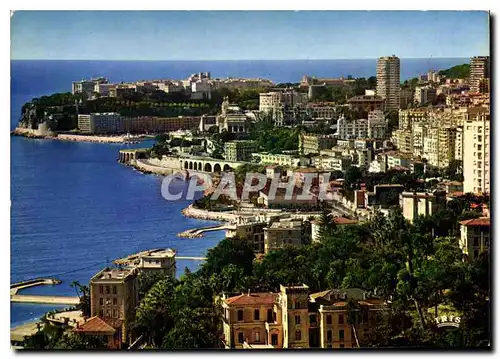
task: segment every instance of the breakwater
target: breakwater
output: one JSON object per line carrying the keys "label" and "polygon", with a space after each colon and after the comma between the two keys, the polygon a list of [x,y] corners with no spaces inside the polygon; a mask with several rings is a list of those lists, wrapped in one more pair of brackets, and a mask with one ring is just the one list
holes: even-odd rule
{"label": "breakwater", "polygon": [[190,229],[179,233],[178,232],[177,236],[183,238],[199,238],[204,236],[202,235],[206,232],[225,230],[229,228],[229,226],[225,224],[222,225]]}

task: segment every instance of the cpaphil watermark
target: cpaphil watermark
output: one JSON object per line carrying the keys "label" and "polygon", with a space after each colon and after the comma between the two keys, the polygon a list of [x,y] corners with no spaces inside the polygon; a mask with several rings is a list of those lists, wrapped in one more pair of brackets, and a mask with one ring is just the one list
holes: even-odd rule
{"label": "cpaphil watermark", "polygon": [[[286,176],[280,176],[275,174],[274,177],[268,177],[261,173],[247,173],[243,182],[237,182],[234,172],[223,172],[216,186],[213,186],[214,182],[213,178],[208,174],[197,173],[190,177],[182,173],[172,174],[165,177],[162,182],[161,191],[162,197],[169,201],[184,200],[194,200],[197,193],[213,190],[209,198],[215,201],[222,195],[232,200],[239,201],[247,201],[252,193],[255,194],[261,191],[265,192],[268,198],[273,200],[278,196],[283,197],[287,201],[295,200],[299,202],[304,201],[310,201],[316,199],[323,201],[332,199],[333,195],[330,184],[330,173],[304,173],[298,172],[298,175]],[[171,186],[175,182],[177,186]],[[179,186],[180,182],[184,186]]]}

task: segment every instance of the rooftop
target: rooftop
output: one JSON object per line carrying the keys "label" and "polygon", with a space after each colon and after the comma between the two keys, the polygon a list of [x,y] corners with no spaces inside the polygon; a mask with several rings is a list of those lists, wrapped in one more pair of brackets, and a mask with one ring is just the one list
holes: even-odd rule
{"label": "rooftop", "polygon": [[343,217],[336,217],[334,220],[335,223],[340,225],[345,224],[356,224],[359,222],[356,220],[350,219]]}
{"label": "rooftop", "polygon": [[480,217],[482,218],[478,218],[461,221],[460,224],[466,226],[490,226],[490,218],[488,217]]}
{"label": "rooftop", "polygon": [[128,277],[136,273],[135,269],[131,268],[105,268],[99,272],[93,277],[92,277],[91,281],[107,281],[105,280],[114,281],[124,281]]}
{"label": "rooftop", "polygon": [[280,220],[282,221],[272,223],[268,228],[273,229],[300,229],[302,224],[302,221],[298,220]]}
{"label": "rooftop", "polygon": [[118,319],[108,318],[102,318],[98,316],[90,317],[86,322],[74,329],[74,331],[78,332],[97,333],[115,333],[116,329],[120,328],[122,324],[122,321]]}
{"label": "rooftop", "polygon": [[174,257],[177,253],[175,251],[169,248],[165,249],[158,249],[149,251],[141,255],[140,256],[140,257],[157,258]]}
{"label": "rooftop", "polygon": [[230,297],[225,300],[225,303],[229,305],[248,305],[269,304],[273,304],[278,295],[277,293],[268,292],[266,293],[250,293],[249,293],[236,296]]}

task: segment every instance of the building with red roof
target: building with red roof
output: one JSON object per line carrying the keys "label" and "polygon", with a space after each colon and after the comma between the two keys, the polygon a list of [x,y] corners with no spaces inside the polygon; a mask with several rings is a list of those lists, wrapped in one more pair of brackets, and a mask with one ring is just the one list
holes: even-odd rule
{"label": "building with red roof", "polygon": [[72,332],[87,335],[102,337],[107,344],[109,349],[120,349],[122,342],[122,329],[123,321],[118,319],[101,317],[97,316],[93,316],[80,325],[78,323],[77,326]]}
{"label": "building with red roof", "polygon": [[[360,341],[370,327],[374,324],[375,316],[378,311],[387,309],[387,301],[371,296],[366,292],[358,288],[344,289],[332,289],[317,293],[310,293],[308,288],[305,284],[293,286],[280,286],[280,291],[276,293],[269,292],[257,293],[243,293],[237,296],[223,297],[223,313],[224,342],[226,348],[253,349],[292,348],[345,348],[358,347]],[[356,304],[357,318],[353,326],[348,321],[349,312],[352,304]]]}
{"label": "building with red roof", "polygon": [[479,218],[469,219],[460,222],[460,233],[461,233],[459,245],[467,259],[474,259],[478,258],[481,252],[488,252],[490,245],[490,217],[483,217]]}

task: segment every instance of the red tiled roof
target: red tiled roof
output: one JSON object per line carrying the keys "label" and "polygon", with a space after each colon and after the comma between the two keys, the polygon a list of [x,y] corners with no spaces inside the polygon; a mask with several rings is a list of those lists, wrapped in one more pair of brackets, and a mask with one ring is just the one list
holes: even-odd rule
{"label": "red tiled roof", "polygon": [[334,220],[335,223],[338,224],[356,224],[359,222],[356,220],[354,220],[343,217],[336,217]]}
{"label": "red tiled roof", "polygon": [[338,303],[334,303],[331,305],[336,306],[343,307],[348,305],[348,303],[346,302],[336,302]]}
{"label": "red tiled roof", "polygon": [[461,225],[470,226],[490,226],[490,218],[488,217],[480,217],[482,218],[478,218],[466,220],[460,222]]}
{"label": "red tiled roof", "polygon": [[98,316],[95,316],[90,318],[83,324],[77,328],[75,328],[75,331],[80,332],[96,332],[109,333],[113,333],[121,326],[122,322],[121,320],[109,318],[102,318]]}
{"label": "red tiled roof", "polygon": [[273,304],[275,300],[278,295],[277,293],[272,293],[257,293],[243,294],[236,296],[228,298],[225,301],[226,304],[245,305],[268,304]]}

